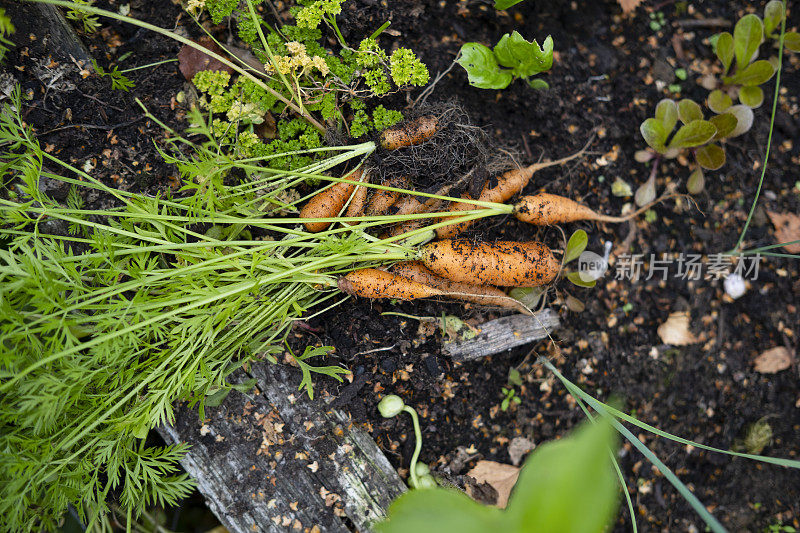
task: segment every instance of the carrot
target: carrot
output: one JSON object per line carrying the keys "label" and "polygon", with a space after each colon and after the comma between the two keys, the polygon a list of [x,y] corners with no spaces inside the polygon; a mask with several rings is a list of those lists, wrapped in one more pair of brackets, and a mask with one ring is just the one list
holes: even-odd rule
{"label": "carrot", "polygon": [[[346,202],[352,193],[354,187],[354,183],[342,182],[337,183],[313,196],[300,211],[300,218],[331,218],[336,216],[340,213]],[[308,222],[304,224],[307,230],[314,233],[324,231],[330,226],[331,222]],[[352,181],[362,181],[362,171],[356,170],[344,179]]]}
{"label": "carrot", "polygon": [[[542,163],[536,163],[524,168],[510,170],[485,185],[477,200],[484,202],[504,203],[516,194],[522,191],[529,182],[534,173],[548,167],[561,165],[584,154],[589,146],[588,142],[580,151],[568,156],[554,161]],[[474,221],[467,221],[440,227],[436,230],[438,238],[452,238],[466,230]],[[449,211],[464,211],[478,209],[476,205],[464,202],[454,202],[449,207]],[[470,199],[466,193],[461,198]]]}
{"label": "carrot", "polygon": [[438,275],[453,281],[485,285],[530,287],[544,285],[554,280],[560,270],[560,263],[546,246],[539,242],[519,242],[501,241],[490,243],[475,243],[465,240],[441,240],[426,244],[421,248],[420,257],[425,266]]}
{"label": "carrot", "polygon": [[434,135],[438,129],[438,119],[433,116],[422,116],[408,123],[387,129],[381,134],[380,143],[382,147],[389,150],[393,150],[401,148],[420,144]]}
{"label": "carrot", "polygon": [[[398,200],[401,194],[400,192],[380,189],[374,192],[365,209],[366,215],[381,215],[386,213]],[[409,184],[408,180],[404,178],[397,178],[386,181],[385,185],[397,188],[407,187]]]}
{"label": "carrot", "polygon": [[[352,197],[345,213],[345,217],[354,217],[363,216],[368,192],[368,187],[360,186],[361,185],[355,187]],[[349,226],[355,224],[355,222],[345,222],[344,224]],[[359,182],[368,181],[368,178],[364,179],[360,179]]]}
{"label": "carrot", "polygon": [[442,291],[416,281],[411,280],[399,275],[372,268],[367,268],[351,272],[339,279],[338,286],[341,291],[350,294],[370,298],[392,298],[402,300],[408,300],[443,295]]}
{"label": "carrot", "polygon": [[632,219],[651,208],[655,204],[675,195],[665,195],[627,215],[619,217],[605,215],[598,213],[584,205],[562,196],[546,193],[538,193],[540,194],[522,197],[514,206],[514,214],[519,220],[536,225],[551,225],[572,222],[580,220],[588,220],[611,223],[620,223]]}
{"label": "carrot", "polygon": [[526,312],[530,312],[517,301],[507,295],[500,289],[490,286],[481,286],[465,283],[454,282],[436,275],[431,271],[420,261],[407,261],[395,264],[392,268],[392,272],[404,277],[444,291],[447,296],[484,305],[514,308]]}

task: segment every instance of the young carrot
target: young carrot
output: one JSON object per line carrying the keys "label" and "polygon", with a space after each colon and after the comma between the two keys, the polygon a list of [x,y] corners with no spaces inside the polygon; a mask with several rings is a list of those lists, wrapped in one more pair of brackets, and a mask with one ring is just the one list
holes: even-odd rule
{"label": "young carrot", "polygon": [[[357,185],[353,193],[349,204],[345,213],[345,217],[356,217],[363,216],[368,193],[368,187]],[[354,222],[346,222],[342,224],[349,225],[357,224]],[[367,179],[360,179],[359,182],[367,181]]]}
{"label": "young carrot", "polygon": [[[398,200],[401,194],[400,192],[380,189],[375,190],[365,209],[366,215],[381,215],[386,213]],[[384,185],[396,188],[402,188],[409,186],[409,182],[406,178],[389,179]]]}
{"label": "young carrot", "polygon": [[[510,170],[485,185],[477,200],[485,202],[505,203],[516,194],[522,191],[529,182],[534,173],[545,168],[564,164],[584,154],[588,147],[588,143],[580,151],[569,156],[550,162],[536,163],[527,167]],[[442,239],[452,238],[466,230],[474,221],[466,221],[443,226],[437,229],[437,237]],[[473,204],[462,202],[454,202],[449,207],[449,211],[463,211],[472,210],[478,208]],[[469,195],[463,194],[462,198],[469,199]]]}
{"label": "young carrot", "polygon": [[389,150],[393,150],[401,148],[420,144],[434,135],[438,130],[438,119],[433,116],[422,116],[409,123],[387,129],[381,134],[380,143],[382,147]]}
{"label": "young carrot", "polygon": [[421,248],[420,257],[425,266],[438,275],[453,281],[485,285],[529,287],[547,284],[554,280],[560,270],[560,263],[546,246],[539,242],[514,242],[506,241],[475,243],[465,240],[441,240],[426,244]]}
{"label": "young carrot", "polygon": [[627,215],[619,217],[605,215],[598,213],[584,205],[562,196],[546,193],[540,193],[536,195],[524,196],[514,205],[514,214],[519,220],[536,225],[551,225],[582,220],[590,220],[599,222],[618,223],[627,221],[650,209],[653,205],[673,195],[667,195],[652,202]]}
{"label": "young carrot", "polygon": [[[300,211],[300,218],[331,218],[337,216],[341,211],[347,200],[353,192],[354,184],[346,182],[339,182],[313,196]],[[308,222],[304,224],[307,230],[314,233],[324,231],[330,226],[331,222]],[[356,170],[344,179],[351,181],[362,181],[362,171]]]}
{"label": "young carrot", "polygon": [[420,261],[406,261],[395,264],[392,268],[392,272],[409,279],[435,288],[444,291],[447,296],[484,305],[511,308],[517,309],[527,313],[528,309],[496,287],[488,286],[480,286],[452,281],[438,276],[431,271]]}
{"label": "young carrot", "polygon": [[400,275],[373,268],[367,268],[351,272],[339,279],[338,288],[345,293],[370,298],[392,298],[402,300],[410,300],[443,295],[442,291],[419,282],[411,280]]}

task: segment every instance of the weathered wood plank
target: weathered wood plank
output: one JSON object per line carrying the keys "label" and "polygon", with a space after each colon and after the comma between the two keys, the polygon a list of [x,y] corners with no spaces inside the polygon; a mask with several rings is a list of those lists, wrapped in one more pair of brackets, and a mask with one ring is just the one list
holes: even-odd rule
{"label": "weathered wood plank", "polygon": [[257,379],[256,391],[248,396],[232,392],[220,408],[207,408],[204,424],[199,421],[196,412],[186,409],[180,410],[174,427],[159,428],[168,443],[187,442],[193,445],[182,464],[196,480],[211,509],[231,533],[245,533],[295,530],[332,532],[367,531],[382,517],[391,501],[405,490],[405,486],[370,436],[352,423],[344,413],[327,407],[322,400],[311,401],[295,389],[301,378],[296,370],[282,365],[254,364],[249,374],[238,372],[232,376],[231,383],[241,383],[251,376]]}
{"label": "weathered wood plank", "polygon": [[68,62],[74,59],[82,63],[87,68],[91,68],[91,56],[59,9],[55,6],[43,4],[33,4],[21,2],[3,2],[16,28],[16,33],[11,37],[18,46],[31,46],[28,35],[33,34],[43,42],[38,43],[59,62]]}
{"label": "weathered wood plank", "polygon": [[548,308],[537,313],[533,316],[518,314],[504,317],[478,325],[479,333],[471,339],[443,344],[442,351],[457,361],[470,361],[505,351],[547,337],[549,333],[559,327],[560,323],[558,316],[552,309]]}

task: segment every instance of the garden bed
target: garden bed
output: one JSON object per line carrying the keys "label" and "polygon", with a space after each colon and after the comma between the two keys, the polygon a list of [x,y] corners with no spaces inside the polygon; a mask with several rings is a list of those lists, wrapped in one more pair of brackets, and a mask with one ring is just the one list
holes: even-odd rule
{"label": "garden bed", "polygon": [[[467,304],[447,302],[394,303],[351,299],[335,310],[294,326],[289,342],[296,354],[309,344],[336,347],[326,364],[341,364],[352,372],[342,384],[320,377],[316,396],[347,414],[354,425],[369,433],[395,468],[405,477],[415,442],[406,419],[382,419],[376,405],[385,394],[397,394],[420,413],[423,437],[422,460],[443,476],[459,478],[478,458],[510,463],[509,445],[520,436],[538,444],[562,436],[584,416],[553,375],[536,363],[536,355],[550,356],[563,374],[599,399],[619,398],[626,412],[667,432],[725,450],[744,440],[751,425],[765,419],[773,432],[762,454],[797,459],[800,452],[800,369],[795,359],[789,368],[774,374],[756,372],[753,359],[768,349],[783,346],[795,353],[800,319],[800,266],[791,258],[762,258],[758,277],[736,301],[725,295],[722,280],[681,280],[674,261],[665,279],[614,279],[626,246],[635,254],[713,254],[734,248],[758,184],[769,127],[769,104],[756,111],[754,129],[728,143],[728,160],[722,170],[706,175],[706,190],[692,200],[668,201],[654,208],[655,217],[617,226],[575,222],[568,230],[586,229],[590,250],[600,252],[606,240],[614,244],[609,274],[592,289],[562,286],[550,305],[562,314],[555,345],[549,340],[470,362],[456,363],[442,351],[443,333],[412,318],[381,313],[394,312],[421,317],[456,315],[476,325],[506,314]],[[546,91],[534,91],[521,81],[500,92],[469,87],[464,71],[456,66],[437,82],[428,102],[455,99],[495,141],[516,147],[527,165],[541,158],[555,159],[578,151],[596,131],[590,154],[573,162],[536,173],[527,191],[545,190],[578,199],[606,213],[618,213],[630,199],[612,195],[612,183],[620,177],[635,188],[646,180],[649,168],[633,159],[644,146],[638,127],[662,97],[704,98],[706,91],[696,83],[713,58],[707,39],[719,30],[718,19],[734,21],[748,9],[763,11],[761,2],[648,2],[626,17],[615,2],[526,1],[503,13],[484,2],[426,2],[347,0],[338,21],[344,38],[354,40],[391,19],[391,27],[380,39],[388,50],[395,44],[413,49],[435,76],[449,68],[464,41],[494,44],[501,35],[516,30],[527,38],[553,36],[557,53]],[[176,170],[162,162],[155,148],[166,137],[159,125],[143,118],[136,97],[158,118],[178,130],[184,126],[185,108],[175,99],[186,83],[174,62],[129,73],[136,86],[128,93],[111,90],[107,79],[81,75],[81,70],[62,58],[54,65],[35,28],[22,29],[5,63],[22,67],[8,70],[33,97],[23,116],[38,134],[40,143],[75,165],[90,161],[95,176],[115,187],[149,193],[178,184]],[[759,531],[776,524],[800,527],[800,478],[797,471],[702,451],[641,433],[640,437],[684,482],[730,531]],[[767,212],[800,214],[800,99],[800,63],[796,54],[786,58],[766,180],[747,240],[752,247],[780,243]],[[643,531],[689,531],[704,527],[687,503],[650,463],[626,444],[619,458]],[[103,64],[130,52],[130,66],[176,57],[180,44],[115,21],[95,36],[81,36],[88,52]],[[525,240],[558,236],[555,228],[537,230],[508,216],[477,223],[469,235],[486,239]],[[178,7],[167,3],[130,2],[132,17],[196,33]],[[657,331],[672,312],[686,311],[695,341],[682,347],[665,344]],[[683,191],[690,171],[676,159],[661,165],[659,191],[674,183]],[[521,372],[522,384],[514,387],[520,402],[500,409],[512,367]],[[393,94],[388,100],[401,108],[415,99],[419,92]],[[580,314],[565,308],[566,290],[586,305]],[[623,504],[616,529],[627,530],[630,519]],[[187,432],[196,413],[182,410],[180,417]],[[799,26],[799,12],[791,9],[786,28]],[[41,74],[65,66],[58,81]],[[651,23],[660,11],[666,21],[657,30]],[[289,379],[301,383],[300,370],[289,369]],[[686,81],[675,77],[676,68],[689,72]],[[774,87],[774,79],[764,87],[768,96]]]}

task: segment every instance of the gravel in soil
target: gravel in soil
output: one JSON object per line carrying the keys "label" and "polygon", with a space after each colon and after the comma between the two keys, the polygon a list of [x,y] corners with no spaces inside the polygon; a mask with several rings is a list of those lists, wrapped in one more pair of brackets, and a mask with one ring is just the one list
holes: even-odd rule
{"label": "gravel in soil", "polygon": [[[328,364],[338,362],[352,370],[352,379],[341,385],[323,381],[317,387],[368,429],[400,473],[405,473],[414,446],[408,419],[381,420],[375,407],[383,394],[399,394],[420,413],[424,440],[422,458],[441,474],[460,476],[480,457],[509,463],[509,443],[521,436],[539,443],[561,436],[584,417],[556,380],[534,364],[536,354],[550,356],[566,376],[600,399],[619,398],[629,413],[672,434],[726,449],[745,437],[749,426],[765,417],[773,432],[763,454],[797,459],[800,452],[800,382],[797,365],[776,374],[757,374],[752,359],[776,345],[797,351],[800,285],[796,260],[766,257],[744,296],[734,301],[725,296],[720,279],[689,281],[670,275],[636,282],[609,275],[593,289],[577,289],[560,282],[549,301],[562,311],[564,327],[554,335],[558,346],[545,342],[473,363],[455,364],[440,354],[441,333],[413,319],[380,314],[387,311],[438,317],[444,312],[477,323],[499,316],[499,312],[451,302],[398,303],[353,301],[293,331],[292,345],[325,344],[337,347]],[[650,28],[649,7],[624,18],[615,2],[524,2],[508,12],[495,12],[488,3],[348,0],[339,19],[344,37],[353,42],[389,19],[392,27],[382,38],[382,45],[414,48],[434,75],[448,69],[464,41],[494,44],[502,34],[516,29],[527,38],[553,36],[557,53],[548,91],[534,92],[520,81],[503,91],[484,91],[467,86],[465,73],[457,66],[442,78],[429,98],[433,102],[456,97],[475,123],[485,128],[494,142],[515,147],[525,163],[572,154],[597,130],[594,153],[564,168],[551,168],[536,174],[527,190],[557,192],[614,215],[631,199],[611,195],[611,184],[620,177],[634,188],[645,181],[649,169],[632,158],[644,146],[637,129],[661,97],[705,97],[695,80],[711,67],[708,39],[718,28],[681,26],[681,19],[735,19],[748,11],[763,11],[763,2],[669,2],[658,4],[668,23],[658,30]],[[142,118],[137,97],[162,121],[181,129],[183,112],[173,99],[185,84],[173,63],[130,73],[137,86],[128,93],[111,90],[108,82],[64,64],[64,85],[42,76],[58,68],[32,38],[11,53],[6,64],[23,67],[11,72],[31,97],[25,118],[47,148],[122,188],[148,192],[177,185],[175,169],[161,163],[154,146],[166,137],[158,125]],[[640,254],[711,254],[731,249],[741,231],[759,179],[768,130],[768,103],[756,111],[756,124],[751,132],[728,143],[728,161],[720,171],[707,174],[706,191],[691,201],[668,202],[653,209],[654,218],[624,225],[571,224],[564,231],[584,228],[590,236],[589,249],[600,251],[606,239],[614,243],[612,274],[624,244]],[[796,471],[722,456],[635,432],[697,495],[731,531],[755,531],[777,523],[800,527],[800,476]],[[799,60],[787,55],[765,188],[746,242],[751,247],[776,243],[766,211],[798,213],[800,206],[796,167],[800,163]],[[701,521],[660,473],[626,444],[619,455],[642,530],[697,530]],[[115,21],[97,35],[82,38],[101,65],[132,51],[127,67],[175,57],[180,45]],[[509,218],[477,223],[469,235],[476,238],[525,240],[540,237],[557,247],[562,234],[555,228],[534,229]],[[675,311],[687,311],[696,343],[678,347],[663,344],[656,330]],[[184,23],[177,8],[169,3],[131,2],[131,15],[165,26]],[[659,191],[674,182],[682,191],[689,173],[680,158],[662,166],[658,180]],[[521,371],[522,385],[515,388],[522,403],[499,409],[511,368]],[[690,72],[677,94],[668,92],[677,67]],[[569,293],[583,301],[586,310],[574,314],[562,306]],[[407,105],[416,95],[393,95],[395,105]],[[616,529],[627,530],[628,514],[623,508]],[[796,9],[787,26],[798,26]]]}

